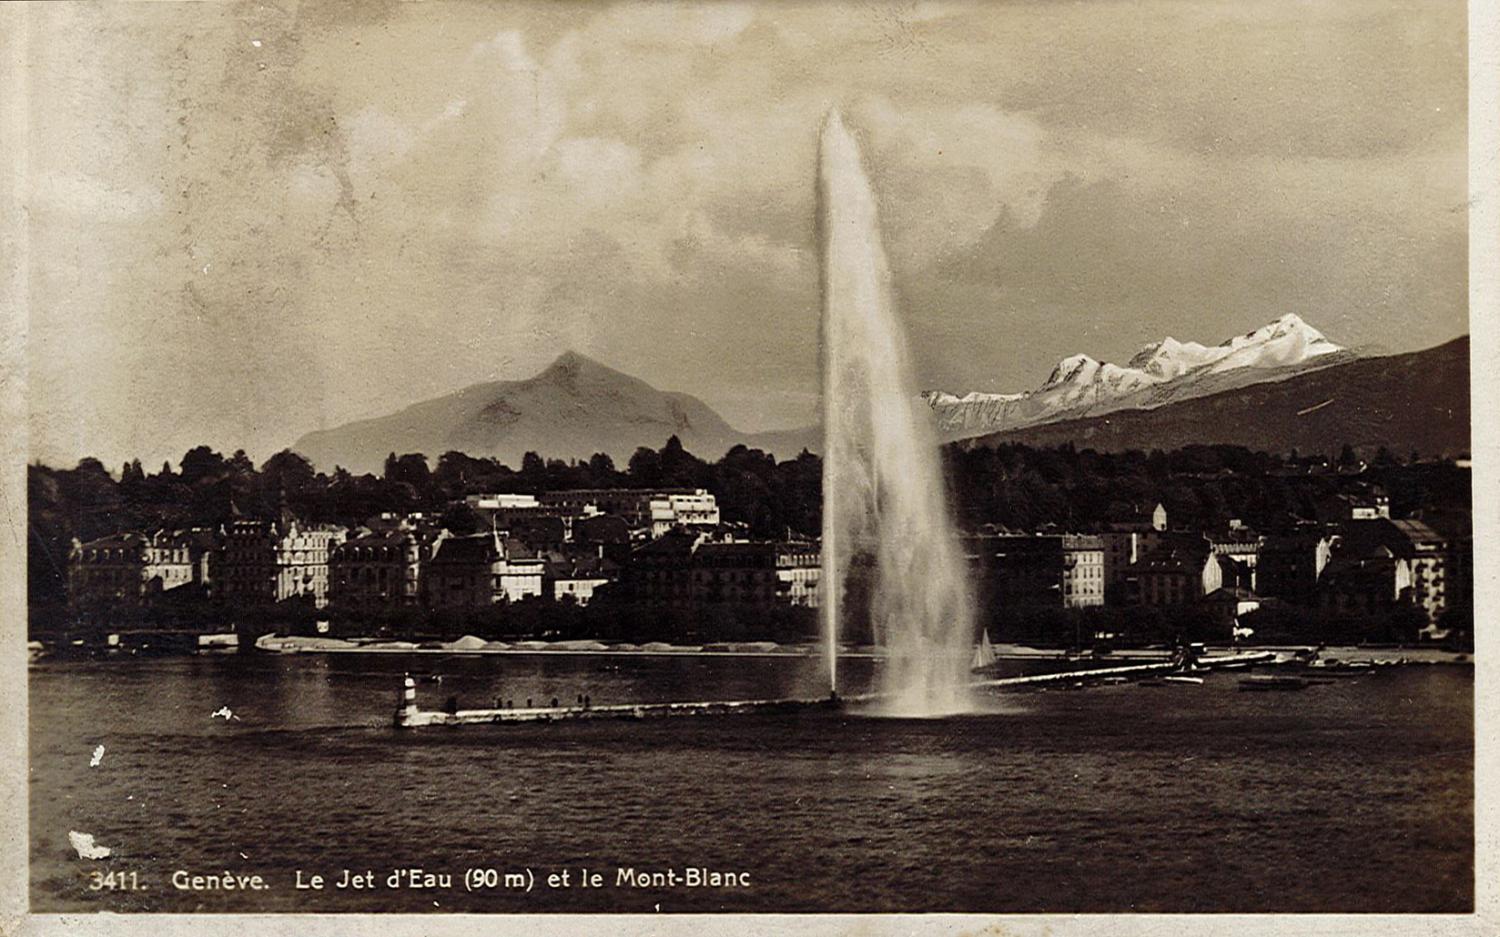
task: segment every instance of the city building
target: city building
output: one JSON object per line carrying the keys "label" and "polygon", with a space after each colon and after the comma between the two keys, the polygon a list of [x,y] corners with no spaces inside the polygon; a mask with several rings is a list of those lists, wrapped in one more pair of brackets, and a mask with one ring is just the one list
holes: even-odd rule
{"label": "city building", "polygon": [[101,602],[140,604],[154,596],[205,581],[207,566],[200,549],[195,557],[192,537],[162,531],[151,534],[122,533],[84,543],[74,540],[68,557],[68,598],[74,605]]}
{"label": "city building", "polygon": [[1273,597],[1296,604],[1311,604],[1315,601],[1318,583],[1332,555],[1335,538],[1319,530],[1264,537],[1258,555],[1255,575],[1256,591],[1263,596]]}
{"label": "city building", "polygon": [[1153,606],[1174,606],[1194,603],[1223,586],[1222,567],[1205,539],[1200,546],[1166,546],[1140,559],[1128,569],[1127,576],[1130,599],[1134,604]]}
{"label": "city building", "polygon": [[1252,591],[1243,587],[1225,586],[1206,594],[1201,601],[1202,605],[1223,628],[1222,636],[1232,639],[1241,617],[1259,609],[1267,601]]}
{"label": "city building", "polygon": [[976,586],[976,598],[982,607],[1061,607],[1063,603],[1064,560],[1061,537],[1056,535],[980,534],[964,538],[963,546]]}
{"label": "city building", "polygon": [[689,492],[675,492],[652,498],[650,502],[651,526],[651,536],[658,536],[675,527],[700,528],[716,528],[721,520],[715,497],[702,489]]}
{"label": "city building", "polygon": [[513,516],[497,528],[504,537],[520,541],[532,552],[560,551],[570,539],[570,526],[563,517],[534,514],[529,516]]}
{"label": "city building", "polygon": [[1314,508],[1318,520],[1331,523],[1354,520],[1390,519],[1389,499],[1386,493],[1376,485],[1361,485],[1353,490],[1331,494],[1319,499]]}
{"label": "city building", "polygon": [[383,512],[367,518],[361,524],[366,531],[378,533],[394,531],[437,530],[438,518],[419,512],[400,514],[393,512]]}
{"label": "city building", "polygon": [[692,560],[692,598],[700,602],[732,602],[767,606],[779,604],[818,608],[821,561],[818,545],[805,542],[756,542],[705,542],[697,547]]}
{"label": "city building", "polygon": [[1256,575],[1263,538],[1240,525],[1235,524],[1226,532],[1213,534],[1210,538],[1210,546],[1214,555],[1219,558],[1223,572],[1225,585],[1255,591],[1257,587]]}
{"label": "city building", "polygon": [[719,523],[719,513],[715,497],[704,489],[669,488],[665,489],[574,489],[540,493],[537,497],[540,505],[579,517],[601,514],[611,514],[623,518],[631,529],[650,531],[652,536],[658,536],[675,527],[712,527]]}
{"label": "city building", "polygon": [[491,532],[465,536],[449,536],[439,540],[422,580],[427,603],[433,607],[484,606],[542,596],[545,562],[517,540],[506,540]]}
{"label": "city building", "polygon": [[347,538],[345,528],[329,525],[305,524],[285,514],[276,521],[236,519],[225,528],[216,595],[229,602],[277,602],[299,598],[309,600],[319,607],[327,605],[329,585],[328,562],[332,549]]}
{"label": "city building", "polygon": [[1394,552],[1411,564],[1412,600],[1427,615],[1429,635],[1435,631],[1443,614],[1452,603],[1449,570],[1452,554],[1452,546],[1446,538],[1420,520],[1407,519],[1392,521],[1404,536],[1406,549]]}
{"label": "city building", "polygon": [[1256,580],[1254,569],[1239,560],[1216,554],[1221,570],[1223,588],[1237,588],[1254,591]]}
{"label": "city building", "polygon": [[[1471,533],[1449,538],[1447,593],[1449,610],[1466,613],[1472,619],[1473,605],[1473,539]],[[1446,631],[1433,628],[1433,637],[1446,637]]]}
{"label": "city building", "polygon": [[1103,550],[1103,569],[1106,604],[1117,605],[1126,603],[1128,568],[1146,555],[1158,549],[1163,541],[1164,532],[1148,526],[1137,529],[1106,529],[1099,534]]}
{"label": "city building", "polygon": [[774,544],[775,564],[777,579],[777,601],[795,606],[821,607],[822,556],[819,543],[806,541],[784,541]]}
{"label": "city building", "polygon": [[1105,546],[1102,538],[1094,535],[1062,535],[1063,565],[1062,597],[1064,606],[1071,608],[1102,606],[1105,602]]}
{"label": "city building", "polygon": [[176,532],[174,535],[188,551],[188,559],[192,566],[192,582],[204,597],[213,595],[215,579],[218,574],[218,565],[221,559],[222,538],[221,531],[209,528],[193,528]]}
{"label": "city building", "polygon": [[1144,503],[1116,506],[1109,514],[1103,530],[1099,534],[1103,550],[1103,572],[1105,587],[1105,600],[1107,604],[1123,604],[1128,600],[1127,569],[1143,557],[1159,548],[1167,531],[1168,515],[1163,503]]}
{"label": "city building", "polygon": [[[478,517],[481,528],[501,532],[532,528],[543,524],[547,530],[560,529],[565,537],[575,517],[587,516],[595,512],[591,506],[576,510],[569,505],[544,503],[534,494],[472,494],[465,498],[465,504],[473,510]],[[562,525],[556,529],[550,525]]]}
{"label": "city building", "polygon": [[618,565],[623,566],[629,562],[632,540],[629,525],[617,515],[602,514],[591,517],[575,519],[572,529],[572,545],[575,556],[590,553],[599,557],[607,558]]}
{"label": "city building", "polygon": [[1450,541],[1423,521],[1414,519],[1394,520],[1380,519],[1353,520],[1340,525],[1340,550],[1356,557],[1371,555],[1375,549],[1383,547],[1395,557],[1406,561],[1410,568],[1411,602],[1427,616],[1429,635],[1436,629],[1439,620],[1449,604],[1448,573],[1452,552]]}
{"label": "city building", "polygon": [[1319,583],[1318,596],[1320,606],[1331,611],[1370,613],[1389,611],[1398,605],[1411,603],[1413,595],[1413,567],[1406,559],[1396,556],[1388,547],[1379,546],[1364,555],[1352,555],[1346,550],[1329,562]]}
{"label": "city building", "polygon": [[506,510],[520,510],[539,509],[541,505],[536,496],[531,494],[503,493],[475,494],[465,497],[465,503],[475,511],[487,510],[491,511]]}
{"label": "city building", "polygon": [[555,601],[568,601],[581,606],[587,606],[593,598],[596,591],[618,580],[620,576],[620,566],[611,560],[595,556],[585,556],[575,559],[559,558],[547,559],[544,581],[544,594]]}
{"label": "city building", "polygon": [[761,605],[786,605],[817,607],[820,603],[821,560],[818,544],[804,541],[711,541],[705,533],[678,527],[634,549],[624,575],[629,596],[639,601],[682,606],[698,603],[734,602]]}
{"label": "city building", "polygon": [[337,544],[330,552],[329,569],[329,595],[331,603],[343,607],[416,606],[422,601],[421,578],[423,562],[429,555],[436,537],[423,537],[418,531],[397,529],[381,532],[369,532]]}
{"label": "city building", "polygon": [[1162,503],[1142,502],[1118,507],[1109,512],[1106,525],[1107,529],[1115,531],[1166,531],[1168,526],[1168,512]]}
{"label": "city building", "polygon": [[705,533],[674,530],[643,544],[632,551],[625,578],[628,594],[637,601],[668,605],[690,605],[694,595],[694,552],[706,538]]}

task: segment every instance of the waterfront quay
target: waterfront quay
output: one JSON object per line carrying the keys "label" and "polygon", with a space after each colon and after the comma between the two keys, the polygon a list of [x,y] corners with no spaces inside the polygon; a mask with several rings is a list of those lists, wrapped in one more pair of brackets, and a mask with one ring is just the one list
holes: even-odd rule
{"label": "waterfront quay", "polygon": [[[558,706],[555,697],[550,706],[525,706],[519,709],[507,706],[484,709],[459,709],[456,704],[448,711],[423,710],[418,705],[416,680],[408,674],[403,680],[402,696],[393,721],[397,728],[539,722],[555,722],[594,719],[639,719],[696,716],[728,716],[753,713],[788,712],[812,708],[839,710],[878,709],[885,696],[880,693],[864,693],[843,697],[834,692],[823,698],[794,698],[727,701],[717,700],[659,703],[634,703],[593,706],[590,697],[580,695],[576,706]],[[991,689],[1033,687],[1110,679],[1126,680],[1183,671],[1183,663],[1175,660],[1141,664],[1071,669],[1058,672],[973,680],[971,687]],[[1199,658],[1191,668],[1194,672],[1208,672],[1223,668],[1239,668],[1276,662],[1276,655],[1268,652],[1249,652]]]}

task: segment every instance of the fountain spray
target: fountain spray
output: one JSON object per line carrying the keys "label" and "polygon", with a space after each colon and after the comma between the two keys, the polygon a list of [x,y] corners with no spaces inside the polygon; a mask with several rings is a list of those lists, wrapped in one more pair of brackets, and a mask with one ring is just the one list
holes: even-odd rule
{"label": "fountain spray", "polygon": [[952,527],[933,424],[919,412],[909,351],[896,313],[889,267],[880,238],[876,200],[863,166],[858,144],[835,109],[827,118],[821,131],[818,188],[821,257],[824,450],[823,477],[823,626],[830,681],[837,691],[837,649],[851,572],[865,578],[860,593],[868,595],[873,636],[887,654],[878,689],[885,710],[894,715],[933,716],[971,709],[967,669],[975,625],[964,559]]}

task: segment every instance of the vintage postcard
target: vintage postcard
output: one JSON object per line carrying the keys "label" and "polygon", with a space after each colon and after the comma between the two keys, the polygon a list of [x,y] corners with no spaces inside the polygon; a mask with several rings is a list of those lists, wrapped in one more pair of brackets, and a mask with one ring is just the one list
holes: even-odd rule
{"label": "vintage postcard", "polygon": [[299,934],[364,925],[448,930],[465,914],[555,931],[1130,932],[1390,928],[1489,933],[1480,751],[1489,511],[1474,512],[1488,444],[1470,388],[1471,273],[1471,221],[1487,209],[1472,167],[1473,22],[1462,0],[1369,2],[768,3],[304,2],[21,4],[4,11],[11,307],[6,386],[16,478],[6,498],[15,739],[12,907],[22,929],[147,930],[302,926],[244,915],[316,915]]}

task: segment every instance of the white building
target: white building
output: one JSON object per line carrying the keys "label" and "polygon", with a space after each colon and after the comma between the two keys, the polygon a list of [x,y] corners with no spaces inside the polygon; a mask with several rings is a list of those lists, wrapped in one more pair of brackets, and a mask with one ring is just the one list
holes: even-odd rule
{"label": "white building", "polygon": [[467,496],[465,500],[469,507],[478,510],[494,510],[535,509],[541,507],[536,495],[526,494],[500,493],[498,494],[477,494]]}
{"label": "white building", "polygon": [[327,605],[329,588],[329,561],[331,550],[347,538],[346,529],[337,526],[303,524],[289,516],[277,521],[237,520],[228,525],[224,539],[220,596],[232,602],[278,602],[300,597],[310,597],[317,607]]}
{"label": "white building", "polygon": [[702,489],[687,493],[674,493],[652,498],[650,502],[651,525],[652,537],[659,536],[676,526],[689,527],[715,527],[719,525],[720,515],[715,496]]}
{"label": "white building", "polygon": [[1062,593],[1064,607],[1072,608],[1102,606],[1105,602],[1105,542],[1101,537],[1092,535],[1063,535],[1062,540],[1063,564]]}
{"label": "white building", "polygon": [[460,606],[484,606],[542,596],[545,561],[532,555],[517,541],[505,541],[495,534],[485,533],[463,537],[447,537],[440,541],[423,577],[427,603],[435,607]]}

